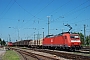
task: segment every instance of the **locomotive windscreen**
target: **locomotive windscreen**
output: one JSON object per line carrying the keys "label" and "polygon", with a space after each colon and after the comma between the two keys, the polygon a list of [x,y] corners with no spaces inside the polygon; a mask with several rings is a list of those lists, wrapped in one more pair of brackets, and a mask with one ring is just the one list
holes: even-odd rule
{"label": "locomotive windscreen", "polygon": [[80,38],[79,35],[71,35],[70,38],[71,38],[71,42],[80,42]]}
{"label": "locomotive windscreen", "polygon": [[77,35],[75,36],[71,35],[70,38],[79,38],[79,36]]}

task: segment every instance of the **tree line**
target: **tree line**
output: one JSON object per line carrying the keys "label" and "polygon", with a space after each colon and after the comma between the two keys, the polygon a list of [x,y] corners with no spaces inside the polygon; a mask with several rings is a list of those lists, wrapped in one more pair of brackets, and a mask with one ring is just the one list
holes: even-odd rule
{"label": "tree line", "polygon": [[2,40],[0,37],[0,46],[5,46],[6,44],[5,40]]}

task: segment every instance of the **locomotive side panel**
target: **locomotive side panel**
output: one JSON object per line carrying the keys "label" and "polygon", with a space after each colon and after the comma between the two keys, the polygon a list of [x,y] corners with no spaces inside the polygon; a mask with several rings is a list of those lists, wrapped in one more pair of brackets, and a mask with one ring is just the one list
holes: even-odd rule
{"label": "locomotive side panel", "polygon": [[7,45],[9,46],[13,46],[13,43],[12,42],[8,42]]}
{"label": "locomotive side panel", "polygon": [[66,34],[63,34],[65,44],[64,42],[64,45],[67,47],[71,47],[71,43],[70,34],[68,33],[64,33]]}
{"label": "locomotive side panel", "polygon": [[55,37],[54,38],[54,43],[53,44],[57,46],[61,46],[64,45],[64,40],[63,36],[57,36]]}
{"label": "locomotive side panel", "polygon": [[53,45],[54,40],[53,37],[49,37],[51,38],[44,38],[43,43],[44,46],[49,46]]}

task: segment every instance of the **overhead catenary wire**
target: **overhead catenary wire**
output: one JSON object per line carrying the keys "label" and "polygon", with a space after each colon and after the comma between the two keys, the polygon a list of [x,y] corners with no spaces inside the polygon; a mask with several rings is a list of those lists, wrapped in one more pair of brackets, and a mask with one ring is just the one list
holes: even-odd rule
{"label": "overhead catenary wire", "polygon": [[5,8],[1,13],[0,15],[2,15],[6,9],[7,9],[10,4],[12,0],[10,0],[10,1]]}
{"label": "overhead catenary wire", "polygon": [[[69,0],[69,1],[63,4],[57,8],[52,11],[48,14],[46,15],[48,15],[54,16],[55,15],[51,13],[54,13],[56,11],[57,13],[57,9],[58,10],[71,2],[73,0]],[[58,17],[61,18],[59,17],[64,18],[63,16]],[[43,16],[42,18],[44,18]]]}
{"label": "overhead catenary wire", "polygon": [[[69,23],[70,22],[72,25],[75,24],[77,22],[77,26],[80,22],[83,22],[85,18],[86,19],[88,16],[83,19],[82,21],[81,19],[78,18],[81,18],[81,17],[83,18],[82,16],[85,16],[83,15],[87,11],[89,6],[87,6],[87,4],[86,4],[87,2],[84,1],[83,3],[81,3],[80,5],[78,4],[78,6],[77,5],[75,7],[72,8],[75,8],[73,11],[72,9],[70,10],[72,12],[68,13],[68,11],[66,11],[66,13],[68,13],[68,14],[65,14],[65,15],[61,14],[58,12],[59,9],[62,8],[62,7],[60,7],[60,5],[59,6],[57,6],[59,9],[56,10],[55,11],[54,10],[55,8],[53,9],[49,12],[54,11],[53,13],[51,13],[51,14],[54,18],[53,19],[50,23],[54,22],[55,23],[55,22],[61,23],[59,24],[60,27],[60,24],[61,24],[65,22],[65,23]],[[41,9],[38,10],[38,11],[35,11],[36,12],[38,12],[33,14],[33,16],[30,15],[30,19],[28,18],[28,19],[24,19],[24,23],[22,23],[20,22],[19,26],[20,25],[20,28],[24,28],[24,27],[27,28],[27,27],[30,27],[31,28],[31,27],[37,27],[38,28],[38,27],[42,27],[38,25],[41,25],[41,21],[45,21],[45,22],[42,22],[42,23],[46,23],[46,21],[48,21],[42,18],[43,20],[41,20],[41,16],[40,16],[40,19],[39,18],[35,18],[38,17],[40,13],[42,13],[44,11],[46,12],[45,10],[47,9],[48,7],[51,7],[51,5],[52,3],[55,3],[53,2],[51,3],[51,4],[49,4],[50,2],[53,1],[53,0],[50,1],[48,3],[46,3],[46,5],[43,6],[43,7],[41,7]],[[18,2],[18,0],[17,1],[19,4],[20,5],[19,8],[21,8],[22,10],[24,10],[26,13],[28,13],[27,15],[29,16],[28,14],[29,14],[28,12],[30,12],[30,11],[29,11],[23,7],[23,5],[20,5],[20,3]],[[68,5],[69,3],[65,4],[65,2],[64,2],[65,5],[63,5],[63,7],[70,6]],[[58,15],[56,17],[54,17],[55,15],[53,15],[54,13],[56,14],[56,13],[58,14],[60,14],[60,15]],[[64,16],[64,19],[58,20]],[[72,18],[73,20],[77,20],[73,22],[73,21],[71,21]],[[46,5],[48,5],[47,7],[45,8]],[[22,9],[21,7],[23,7],[24,9]],[[68,20],[65,19],[70,18]],[[14,20],[18,20],[18,19],[14,19]],[[44,27],[46,26],[43,24]],[[73,17],[70,16],[73,15]],[[50,20],[52,19],[52,16]],[[40,3],[42,3],[41,1]],[[28,12],[26,12],[27,10]],[[48,13],[46,13],[48,15]],[[53,26],[54,24],[52,24]],[[56,26],[58,25],[56,24]],[[86,1],[89,1],[89,0]],[[44,14],[41,14],[44,15]],[[11,19],[10,20],[8,19],[10,21]],[[83,4],[83,3],[85,3]],[[22,6],[20,7],[20,6]],[[38,8],[38,6],[37,7]],[[60,11],[62,11],[60,10]],[[17,12],[15,11],[15,12]],[[31,12],[31,13],[33,13]],[[69,15],[67,16],[67,15]],[[79,21],[81,21],[79,22]],[[87,22],[85,21],[85,22]],[[54,28],[56,28],[54,27]],[[37,4],[38,5],[38,4]],[[49,5],[48,4],[49,4]],[[85,4],[86,4],[86,5]],[[83,5],[83,6],[82,6]],[[36,6],[35,7],[36,7]],[[87,7],[86,7],[87,6]],[[60,7],[60,8],[59,7]],[[86,8],[85,8],[86,7]],[[81,9],[82,8],[82,9]],[[24,10],[25,9],[25,10]],[[80,10],[81,9],[81,10]],[[87,10],[86,10],[87,9]],[[26,10],[26,11],[25,11]],[[71,10],[72,10],[72,11]],[[34,11],[33,12],[34,12]],[[23,13],[23,12],[22,13]],[[39,13],[40,12],[40,13]],[[57,13],[58,12],[58,13]],[[65,12],[64,12],[65,13]],[[74,13],[75,12],[75,13]],[[82,13],[83,12],[83,13]],[[49,14],[50,15],[50,14]],[[71,14],[71,15],[70,14]],[[89,14],[88,14],[89,15]],[[61,15],[61,16],[60,15]],[[63,16],[62,15],[63,15]],[[46,17],[46,16],[45,16]],[[59,17],[58,16],[59,16]],[[6,17],[7,18],[7,17]],[[58,18],[57,17],[58,17]],[[4,18],[5,19],[5,18]],[[57,18],[57,19],[56,19]],[[20,20],[20,19],[19,19]],[[79,19],[79,20],[78,20]],[[61,22],[62,21],[62,22]],[[75,23],[74,23],[75,22]],[[34,26],[33,26],[34,25]],[[31,34],[31,33],[30,34]]]}
{"label": "overhead catenary wire", "polygon": [[80,7],[89,1],[90,1],[90,0],[88,0],[84,2],[77,6],[71,10],[64,14],[62,15],[65,16],[71,13],[76,9]]}
{"label": "overhead catenary wire", "polygon": [[[20,28],[24,26],[26,24],[33,18],[41,19],[32,14],[24,8],[15,0],[14,0],[18,6],[22,8],[22,9],[32,16],[32,18],[23,25],[20,27]],[[34,24],[33,22],[32,26]]]}
{"label": "overhead catenary wire", "polygon": [[[66,18],[67,16],[70,16],[71,14],[73,14],[86,8],[88,8],[90,5],[88,5],[84,7],[75,11],[74,10],[76,9],[89,1],[89,0],[86,1],[80,4],[79,6],[76,7],[67,13],[66,13],[64,15],[61,15]],[[60,19],[61,16],[58,17],[59,18],[53,19],[57,21],[58,19]],[[73,13],[69,13],[73,11],[74,11]],[[69,15],[66,14],[69,14]],[[67,16],[66,16],[67,15]],[[55,21],[54,21],[55,22]]]}
{"label": "overhead catenary wire", "polygon": [[35,15],[37,15],[41,12],[52,3],[55,1],[53,0],[49,3],[43,8]]}
{"label": "overhead catenary wire", "polygon": [[[64,16],[68,14],[76,9],[81,6],[88,2],[90,0],[88,0],[84,2],[79,5],[67,13],[64,14],[64,15],[60,16],[52,21],[51,23],[57,21],[58,19],[66,17],[67,16]],[[67,2],[58,8],[51,12],[51,13],[64,6],[64,5],[68,5],[66,4],[70,3],[71,0]],[[74,12],[72,13],[75,13],[79,11],[81,9],[77,10]],[[83,7],[81,10],[84,9]],[[89,7],[88,5],[87,7]],[[53,15],[53,14],[52,13],[52,15]]]}
{"label": "overhead catenary wire", "polygon": [[[72,21],[76,19],[82,14],[83,14],[85,10],[81,11],[78,15],[68,21]],[[71,23],[72,24],[80,22],[79,21]]]}
{"label": "overhead catenary wire", "polygon": [[[32,13],[30,13],[19,4],[15,1],[17,0],[14,0],[18,5],[20,7],[25,11],[33,16],[32,17],[31,20],[34,16],[34,18],[37,16],[30,14]],[[44,7],[41,11],[45,9],[49,4],[46,4],[48,5]],[[24,23],[23,27],[25,25]],[[55,0],[53,0],[53,1],[54,1]],[[39,18],[38,17],[38,19],[39,19]],[[33,22],[33,24],[34,24],[34,23]]]}
{"label": "overhead catenary wire", "polygon": [[[53,15],[56,14],[58,11],[57,10],[59,10],[61,8],[70,3],[72,0],[70,0],[60,6],[51,12],[49,13],[49,16],[51,14]],[[54,14],[51,13],[54,13]],[[55,11],[56,11],[56,12]],[[54,12],[55,12],[55,13]]]}
{"label": "overhead catenary wire", "polygon": [[[69,1],[63,4],[54,10],[50,13],[47,15],[49,15],[55,11],[56,11],[69,3],[70,3],[71,0],[69,0]],[[59,18],[65,18],[61,16],[60,16]],[[50,23],[52,23],[54,20],[52,22],[50,19]],[[53,2],[52,0],[51,4]],[[52,16],[54,15],[50,15]],[[51,17],[51,18],[52,18],[53,17]]]}
{"label": "overhead catenary wire", "polygon": [[[2,19],[11,8],[15,2],[12,3],[12,4],[8,9],[3,15],[1,18]],[[7,4],[9,5],[11,3]],[[10,2],[11,2],[11,1],[10,0]],[[7,6],[7,7],[8,7],[8,6]]]}
{"label": "overhead catenary wire", "polygon": [[[53,0],[49,3],[38,12],[35,16],[37,16],[39,14],[46,8],[52,3],[55,1]],[[39,25],[39,20],[38,23]]]}
{"label": "overhead catenary wire", "polygon": [[[79,9],[74,12],[75,13],[82,10],[86,11],[84,9],[88,8],[90,5],[88,5],[84,7]],[[73,18],[75,19],[79,16],[81,16],[79,15],[83,13],[80,13],[77,17]],[[87,1],[81,4],[80,6],[85,3],[89,1],[87,0]],[[59,19],[58,17],[57,19]],[[78,7],[79,7],[79,6],[78,5]],[[75,9],[76,9],[76,8],[75,7]],[[55,21],[54,20],[54,22],[55,22]],[[75,23],[75,22],[74,21],[74,23]]]}
{"label": "overhead catenary wire", "polygon": [[[54,1],[55,0],[53,0],[49,3],[43,8],[35,15],[32,14],[25,9],[15,0],[15,1],[18,5],[19,6],[25,11],[30,14],[31,14],[32,18],[27,22],[23,25],[23,26],[27,23],[33,18],[37,18],[38,20],[42,20],[40,18],[36,17],[37,15],[38,14],[42,11]],[[33,25],[35,23],[34,21]]]}
{"label": "overhead catenary wire", "polygon": [[73,12],[72,14],[68,15],[69,16],[75,13],[87,8],[90,7],[90,5],[88,5],[84,7]]}
{"label": "overhead catenary wire", "polygon": [[[80,22],[80,23],[86,20],[81,20],[83,21],[77,21],[69,24],[73,24],[78,23]],[[81,13],[79,14],[78,15],[78,16],[75,17],[74,19],[75,19],[79,16],[80,16],[80,14],[83,14]],[[84,9],[88,7],[90,6],[90,5],[87,6],[82,8]],[[69,20],[70,21],[73,19]],[[84,11],[85,11],[86,10],[84,10]],[[83,12],[83,11],[82,10],[82,12]]]}
{"label": "overhead catenary wire", "polygon": [[34,17],[34,15],[29,12],[24,8],[15,0],[14,0],[16,4],[20,7],[25,11],[30,14],[30,15]]}

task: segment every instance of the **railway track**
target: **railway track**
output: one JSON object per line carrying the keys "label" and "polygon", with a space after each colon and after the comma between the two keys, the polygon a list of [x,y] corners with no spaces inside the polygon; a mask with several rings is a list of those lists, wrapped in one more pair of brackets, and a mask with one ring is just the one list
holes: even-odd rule
{"label": "railway track", "polygon": [[[29,57],[29,53],[28,55],[27,53],[22,51],[23,50],[15,49],[11,49],[14,50],[20,54],[23,58],[23,60],[31,60],[27,57]],[[33,56],[32,54],[30,57],[30,59],[32,55]],[[34,59],[36,59],[35,57]]]}
{"label": "railway track", "polygon": [[12,50],[14,50],[21,54],[23,56],[24,60],[32,60],[30,59],[35,60],[60,60],[55,58],[42,55],[29,52],[25,50],[12,48]]}
{"label": "railway track", "polygon": [[[34,56],[29,54],[28,53],[24,51],[24,52],[20,50],[14,50],[21,54],[24,60],[30,60],[30,59],[34,60],[38,60],[37,57]],[[33,57],[32,58],[32,56],[33,56]]]}
{"label": "railway track", "polygon": [[81,49],[81,50],[86,51],[90,51],[90,46],[86,46]]}
{"label": "railway track", "polygon": [[80,53],[89,54],[90,54],[90,46],[86,46],[84,47],[80,50],[74,52]]}
{"label": "railway track", "polygon": [[90,60],[90,55],[88,56],[81,55],[72,53],[68,52],[70,53],[66,52],[60,52],[49,50],[37,49],[34,51],[38,51],[48,53],[56,55],[67,59],[78,60]]}
{"label": "railway track", "polygon": [[[66,59],[75,60],[90,60],[90,55],[88,56],[81,55],[77,54],[73,54],[69,52],[70,53],[68,53],[64,51],[65,52],[60,51],[56,51],[44,49],[34,49],[30,48],[32,49],[28,48],[30,49],[26,49],[23,51],[21,52],[21,50],[18,50],[22,53],[25,53],[23,54],[27,53],[26,55],[28,55],[28,53],[31,54],[29,55],[33,55],[30,57],[36,58],[38,60],[58,60],[60,59],[55,59],[48,57],[42,56],[38,54],[35,54],[31,53],[25,51],[26,50],[32,50],[42,52],[51,54],[55,55],[59,57],[62,57]],[[27,60],[26,57],[25,59]]]}

